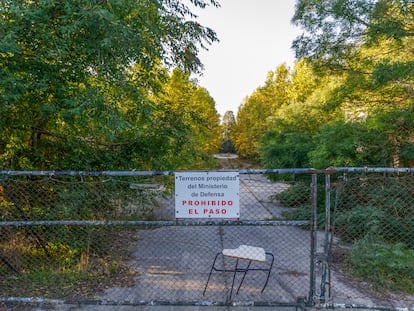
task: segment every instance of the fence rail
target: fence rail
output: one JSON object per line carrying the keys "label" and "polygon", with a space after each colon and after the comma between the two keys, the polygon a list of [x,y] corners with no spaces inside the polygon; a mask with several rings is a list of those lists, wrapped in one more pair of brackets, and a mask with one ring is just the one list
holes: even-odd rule
{"label": "fence rail", "polygon": [[[304,169],[237,170],[240,176],[240,219],[176,219],[174,211],[174,172],[103,171],[99,172],[67,171],[0,171],[0,303],[90,303],[126,305],[189,305],[193,304],[279,306],[361,307],[394,309],[414,307],[414,185],[413,168],[331,168],[324,170]],[[265,276],[259,263],[253,263],[245,278],[236,274],[235,284],[242,284],[238,293],[230,294],[233,275],[229,273],[213,273],[207,290],[203,292],[215,256],[224,249],[234,249],[244,244],[262,248],[275,257],[266,289],[261,293]],[[224,257],[217,265],[220,270],[232,270],[236,259]]]}

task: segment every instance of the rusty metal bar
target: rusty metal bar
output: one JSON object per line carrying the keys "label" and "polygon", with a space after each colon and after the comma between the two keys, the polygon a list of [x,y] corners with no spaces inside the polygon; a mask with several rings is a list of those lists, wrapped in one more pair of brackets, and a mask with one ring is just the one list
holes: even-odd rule
{"label": "rusty metal bar", "polygon": [[315,305],[316,287],[316,279],[317,245],[317,174],[312,174],[311,193],[311,219],[310,223],[311,225],[310,236],[311,240],[310,265],[310,281],[308,301],[309,305]]}

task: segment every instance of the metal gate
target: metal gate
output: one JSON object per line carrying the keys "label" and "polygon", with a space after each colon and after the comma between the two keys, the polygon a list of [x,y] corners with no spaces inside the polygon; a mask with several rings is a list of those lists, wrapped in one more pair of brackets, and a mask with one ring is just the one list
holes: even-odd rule
{"label": "metal gate", "polygon": [[325,204],[323,226],[324,230],[323,247],[318,255],[318,263],[315,268],[320,288],[316,288],[314,303],[327,308],[360,308],[382,310],[414,310],[414,175],[414,168],[365,168],[332,168],[322,171],[325,181],[324,200]]}
{"label": "metal gate", "polygon": [[[347,168],[317,171],[312,169],[238,170],[240,182],[240,217],[236,219],[176,219],[174,201],[174,172],[26,172],[0,171],[0,294],[0,302],[8,304],[28,303],[124,305],[275,306],[343,308],[350,307],[391,308],[412,307],[413,258],[413,227],[412,170]],[[262,271],[263,263],[246,261],[221,255],[223,250],[236,250],[241,244],[259,248],[275,256],[270,271]],[[390,285],[377,272],[385,271],[394,278],[399,273],[402,287]],[[370,266],[374,258],[378,258],[377,266]],[[210,270],[214,262],[218,272]],[[369,267],[371,275],[362,274]]]}

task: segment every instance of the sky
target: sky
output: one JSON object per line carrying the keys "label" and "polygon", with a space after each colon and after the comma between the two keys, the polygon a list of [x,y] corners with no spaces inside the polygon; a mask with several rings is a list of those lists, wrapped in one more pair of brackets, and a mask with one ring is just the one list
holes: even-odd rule
{"label": "sky", "polygon": [[210,7],[196,11],[200,23],[215,30],[220,41],[210,46],[208,51],[200,51],[200,58],[205,68],[202,76],[195,77],[201,86],[207,89],[216,102],[216,109],[222,117],[226,111],[232,110],[236,117],[238,108],[246,96],[250,96],[256,89],[264,84],[269,71],[273,71],[280,65],[284,63],[292,68],[294,61],[294,52],[291,48],[292,42],[300,33],[300,29],[294,26],[291,22],[294,12],[295,0],[219,0],[221,8]]}

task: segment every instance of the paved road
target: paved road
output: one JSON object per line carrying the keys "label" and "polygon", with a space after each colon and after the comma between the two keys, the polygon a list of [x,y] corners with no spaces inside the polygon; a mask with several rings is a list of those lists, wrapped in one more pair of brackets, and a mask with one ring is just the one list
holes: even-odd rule
{"label": "paved road", "polygon": [[[110,288],[98,299],[104,301],[116,301],[130,303],[141,301],[211,301],[225,302],[229,300],[229,292],[233,274],[213,274],[208,290],[202,295],[215,254],[225,248],[235,248],[242,244],[258,246],[274,254],[276,258],[267,289],[263,293],[259,292],[264,283],[266,274],[254,273],[246,279],[239,294],[232,297],[232,300],[249,301],[275,301],[285,303],[295,302],[298,296],[305,296],[309,293],[310,245],[310,235],[308,231],[294,226],[169,226],[150,230],[137,230],[136,235],[137,245],[128,266],[137,273],[135,285],[131,287],[118,287]],[[241,220],[263,220],[280,215],[281,209],[269,202],[269,196],[278,191],[286,190],[286,185],[280,184],[269,185],[265,177],[261,175],[252,176],[241,175]],[[222,260],[221,266],[229,270],[234,264],[234,260]],[[171,218],[175,214],[171,211]]]}

